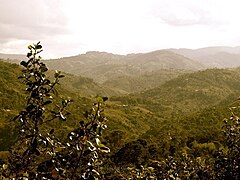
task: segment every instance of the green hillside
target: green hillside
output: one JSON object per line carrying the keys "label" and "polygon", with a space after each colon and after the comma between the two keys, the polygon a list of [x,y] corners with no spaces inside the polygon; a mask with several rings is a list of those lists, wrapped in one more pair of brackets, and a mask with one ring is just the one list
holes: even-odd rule
{"label": "green hillside", "polygon": [[201,64],[183,56],[169,51],[160,50],[152,52],[140,54],[132,54],[124,56],[122,55],[117,55],[109,53],[101,52],[90,52],[76,56],[57,59],[45,61],[48,66],[52,69],[58,69],[70,73],[79,75],[90,78],[99,83],[102,83],[108,80],[113,80],[116,78],[124,76],[135,77],[151,72],[156,71],[163,69],[194,70],[199,70],[205,67]]}
{"label": "green hillside", "polygon": [[[177,152],[185,148],[190,148],[195,141],[200,144],[207,143],[221,144],[222,137],[221,133],[222,121],[224,117],[229,117],[230,114],[229,107],[233,106],[233,103],[240,93],[240,72],[236,69],[210,69],[203,71],[179,75],[183,71],[162,71],[158,74],[151,73],[149,82],[154,86],[154,81],[163,75],[166,78],[172,79],[155,88],[139,93],[126,96],[110,96],[110,100],[105,107],[105,112],[108,118],[108,129],[104,135],[105,141],[112,149],[112,153],[116,152],[128,142],[139,139],[145,139],[149,145],[156,145],[158,155],[164,156],[169,154],[170,150],[173,146]],[[0,61],[1,71],[0,79],[1,85],[1,102],[0,107],[2,115],[0,120],[1,146],[2,150],[6,150],[9,145],[14,140],[14,136],[6,132],[14,132],[12,124],[8,121],[20,110],[24,103],[24,88],[16,78],[21,72],[21,68],[17,65],[6,63]],[[73,128],[80,120],[84,111],[89,108],[94,100],[92,97],[99,93],[106,95],[116,95],[116,92],[102,87],[97,84],[90,79],[69,74],[65,74],[66,77],[62,79],[61,84],[58,89],[59,96],[70,97],[75,102],[70,105],[69,110],[72,114],[67,122],[63,124],[52,124],[58,128],[57,133],[63,136],[68,130]],[[145,80],[147,80],[148,75],[146,75]]]}
{"label": "green hillside", "polygon": [[219,103],[232,94],[239,93],[240,88],[240,84],[239,82],[240,78],[240,74],[237,70],[217,69],[211,69],[207,70],[189,74],[183,75],[175,79],[171,80],[167,82],[163,85],[157,88],[147,91],[146,91],[140,95],[151,101],[156,104],[162,104],[163,108],[179,110],[179,113],[184,112],[189,112],[198,110],[206,107],[210,107],[215,105]]}
{"label": "green hillside", "polygon": [[166,82],[159,87],[136,94],[132,94],[121,98],[125,103],[129,102],[143,104],[141,105],[152,107],[151,110],[157,112],[162,112],[163,109],[168,110],[174,109],[177,110],[182,110],[182,112],[189,112],[199,110],[203,108],[210,107],[221,102],[223,100],[230,95],[233,94],[239,93],[240,87],[239,81],[240,77],[240,73],[235,69],[209,69],[207,70],[185,74]]}
{"label": "green hillside", "polygon": [[180,76],[165,83],[157,88],[154,88],[138,94],[133,94],[122,97],[113,97],[112,100],[123,104],[128,107],[133,107],[143,110],[140,112],[148,112],[150,117],[148,120],[149,127],[148,131],[140,136],[142,138],[159,145],[162,149],[161,154],[170,153],[169,148],[174,147],[179,150],[183,148],[190,147],[192,142],[195,141],[199,143],[207,143],[214,142],[216,145],[220,143],[222,139],[222,133],[223,119],[231,115],[229,107],[238,106],[236,100],[240,93],[240,72],[236,69],[210,69],[208,70],[186,74]]}
{"label": "green hillside", "polygon": [[[8,133],[10,132],[14,133],[14,127],[11,120],[21,111],[25,104],[25,100],[24,87],[18,77],[21,73],[21,69],[20,66],[0,61],[0,65],[1,69],[0,78],[1,87],[0,92],[1,93],[0,100],[0,109],[1,113],[0,122],[0,150],[6,150],[14,140],[14,134]],[[58,129],[58,133],[64,135],[64,133],[70,129],[74,128],[83,116],[83,114],[92,104],[95,101],[94,98],[97,94],[104,95],[117,94],[111,90],[101,87],[95,83],[90,79],[64,73],[65,77],[61,79],[61,83],[57,88],[58,101],[61,97],[66,98],[70,98],[75,102],[70,105],[69,110],[71,114],[68,121],[62,125],[60,124],[53,124]],[[122,107],[122,104],[114,103],[109,102],[105,111],[109,118],[109,134],[119,131],[126,137],[123,143],[136,138],[147,131],[149,128],[148,122],[145,121],[148,119],[148,113],[140,113],[141,111],[134,107],[129,109]],[[49,72],[49,76],[53,75],[53,72]]]}
{"label": "green hillside", "polygon": [[172,79],[177,77],[178,76],[188,72],[190,72],[185,70],[169,69],[163,69],[157,71],[146,73],[142,75],[138,76],[123,76],[114,78],[103,83],[103,85],[107,87],[112,88],[119,90],[121,90],[122,93],[126,94],[139,92],[155,88]]}
{"label": "green hillside", "polygon": [[[0,61],[0,101],[1,109],[0,107],[1,118],[7,118],[8,116],[7,117],[8,114],[17,113],[18,111],[22,106],[24,102],[23,88],[19,80],[18,81],[18,76],[21,72],[21,70],[19,66],[15,64],[11,64]],[[0,123],[1,127],[2,123]]]}

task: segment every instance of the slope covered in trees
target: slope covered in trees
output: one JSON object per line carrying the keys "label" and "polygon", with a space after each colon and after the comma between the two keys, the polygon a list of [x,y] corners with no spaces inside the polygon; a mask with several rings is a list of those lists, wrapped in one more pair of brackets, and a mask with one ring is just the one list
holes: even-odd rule
{"label": "slope covered in trees", "polygon": [[57,69],[74,74],[76,74],[91,78],[98,82],[104,82],[107,80],[111,80],[118,77],[125,76],[135,77],[149,72],[157,71],[163,69],[170,69],[193,70],[197,70],[203,68],[201,64],[178,54],[176,54],[170,51],[155,51],[150,53],[142,54],[132,54],[124,56],[122,55],[116,55],[108,53],[100,52],[90,52],[81,55],[53,60],[46,61],[48,66],[53,69]]}
{"label": "slope covered in trees", "polygon": [[[235,107],[237,113],[238,102],[237,98],[240,92],[239,80],[240,76],[238,69],[211,69],[203,71],[179,75],[164,83],[152,89],[126,96],[110,96],[110,100],[105,107],[105,114],[108,118],[108,130],[103,136],[102,142],[112,149],[108,156],[103,156],[104,165],[99,166],[102,177],[121,178],[132,177],[185,178],[189,179],[216,178],[224,179],[232,177],[236,180],[239,176],[238,172],[239,156],[239,132],[238,117],[230,112],[229,107]],[[116,91],[105,89],[89,79],[68,74],[64,74],[66,78],[57,89],[53,91],[57,101],[71,97],[74,103],[66,110],[72,113],[66,122],[56,123],[52,122],[48,125],[44,125],[41,129],[50,139],[52,132],[61,139],[71,131],[68,138],[73,139],[78,132],[80,137],[86,132],[81,129],[93,125],[88,123],[84,127],[82,119],[88,118],[89,111],[83,115],[83,113],[90,108],[93,99],[88,96],[100,93],[105,93],[109,95],[117,95]],[[20,73],[22,69],[16,65],[0,62],[2,68],[0,79],[3,86],[1,93],[2,103],[6,95],[9,106],[2,104],[1,110],[6,114],[0,118],[1,150],[6,150],[14,141],[17,136],[18,128],[10,121],[16,112],[25,112],[29,115],[20,114],[17,118],[22,123],[31,120],[31,113],[35,112],[36,102],[40,102],[40,106],[48,105],[49,108],[54,108],[49,99],[39,100],[34,93],[29,94],[31,101],[27,101],[27,107],[24,91],[25,87],[13,78],[17,78],[16,73]],[[40,152],[37,148],[42,142],[42,135],[33,133],[29,138],[36,138],[25,143],[32,146],[24,153],[20,150],[23,155],[35,158]],[[74,169],[67,171],[58,167],[70,168],[62,162],[57,166],[53,163],[56,171],[47,172],[49,176],[67,177],[71,173],[76,174]],[[66,100],[56,106],[54,116],[65,122],[63,111],[70,100]],[[51,90],[53,85],[49,82],[36,78],[36,82],[43,83],[40,85],[28,82],[26,77],[27,85],[31,92],[35,91],[33,87],[43,87],[48,86]],[[43,73],[48,70],[40,62],[38,72],[32,73],[25,61],[22,65],[27,68],[34,82],[34,76],[44,77]],[[92,153],[95,146],[104,151],[108,151],[107,147],[97,140],[95,145],[89,147]],[[66,147],[67,151],[62,151],[62,153],[79,151],[80,147],[74,145],[73,149]],[[90,173],[93,169],[87,170],[87,163],[80,167],[79,174],[86,170]],[[54,75],[56,80],[61,77],[59,72],[51,72],[47,75]],[[26,174],[33,176],[34,169],[28,169]],[[41,123],[41,115],[36,114],[35,119]],[[222,172],[215,171],[216,166],[221,168]],[[37,169],[40,173],[44,172],[49,170]],[[223,122],[224,117],[232,117],[228,120]],[[89,134],[85,138],[91,137],[99,139]],[[38,128],[33,125],[34,130],[38,132]],[[52,98],[47,94],[43,98]],[[101,111],[95,115],[101,117]],[[221,133],[224,125],[225,134]],[[62,105],[64,109],[57,111]],[[2,165],[3,170],[9,168]],[[78,130],[74,128],[79,127],[79,121],[81,126]],[[49,114],[42,117],[47,119]],[[98,159],[95,153],[94,160]],[[89,130],[94,130],[94,125]],[[31,160],[29,165],[34,165]],[[45,109],[39,109],[45,113]],[[20,119],[24,115],[25,120]],[[41,158],[35,162],[41,162]],[[38,141],[34,139],[41,137]],[[21,111],[26,107],[26,111]],[[17,166],[13,169],[21,168]],[[28,130],[29,134],[33,132]]]}
{"label": "slope covered in trees", "polygon": [[112,88],[119,90],[124,94],[134,93],[144,91],[155,88],[176,77],[185,73],[190,72],[186,70],[168,69],[161,69],[163,70],[159,70],[152,72],[146,73],[142,75],[138,76],[123,76],[112,79],[107,81],[102,84],[107,87]]}
{"label": "slope covered in trees", "polygon": [[[203,128],[210,128],[209,132],[215,129],[216,135],[220,130],[223,117],[229,114],[229,108],[238,96],[240,87],[238,82],[240,75],[237,69],[230,70],[224,69],[213,69],[194,73],[185,74],[169,81],[156,88],[137,94],[132,94],[128,96],[114,96],[110,98],[106,112],[109,118],[109,134],[119,131],[122,137],[122,145],[127,141],[143,137],[148,139],[155,136],[155,132],[161,132],[160,134],[167,138],[169,130],[174,132],[177,128],[176,136],[181,133],[194,138],[198,135],[200,139],[204,139],[205,133],[196,133],[199,129],[197,123],[199,114],[201,113]],[[24,103],[24,99],[23,88],[19,81],[13,80],[17,78],[16,72],[20,72],[20,68],[16,65],[1,62],[3,74],[1,82],[5,82],[2,91],[6,93],[1,98],[7,97],[6,101],[2,99],[2,102],[9,102],[7,103],[2,103],[3,119],[1,124],[5,123],[15,113],[20,110]],[[90,79],[83,78],[69,74],[65,74],[58,91],[66,97],[71,97],[80,105],[73,105],[69,108],[73,111],[73,117],[69,119],[74,119],[82,102],[87,107],[88,96],[91,95],[92,97],[98,94],[107,95],[111,94],[111,90],[105,91]],[[209,111],[213,112],[215,108],[218,115],[215,119],[218,123],[215,122],[208,126],[211,121],[211,113],[204,113]],[[10,88],[12,90],[11,95],[8,92]],[[11,73],[7,78],[6,72]],[[157,138],[153,140],[154,143],[158,141]],[[69,126],[74,125],[72,121]],[[11,108],[4,106],[13,106]],[[105,92],[110,91],[110,93]],[[221,111],[216,110],[221,109]]]}

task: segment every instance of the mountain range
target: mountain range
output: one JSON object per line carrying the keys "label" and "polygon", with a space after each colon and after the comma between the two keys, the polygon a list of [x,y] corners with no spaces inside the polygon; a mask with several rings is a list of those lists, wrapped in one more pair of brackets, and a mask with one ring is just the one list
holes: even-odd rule
{"label": "mountain range", "polygon": [[[71,68],[71,73],[79,73],[76,69],[68,64],[70,63],[83,64],[81,65],[93,64],[97,65],[102,64],[108,65],[113,64],[124,65],[131,65],[135,63],[139,63],[139,68],[143,68],[147,66],[146,71],[154,69],[165,68],[173,68],[177,66],[177,68],[189,68],[192,64],[196,68],[203,68],[216,67],[220,68],[240,66],[240,61],[238,57],[240,56],[240,46],[235,47],[221,46],[217,46],[215,47],[208,47],[196,49],[188,49],[184,48],[176,49],[168,49],[153,51],[154,52],[132,54],[124,55],[120,55],[104,52],[92,51],[86,52],[88,53],[69,57],[65,57],[52,60],[59,60],[60,64],[59,67],[64,64]],[[21,54],[8,54],[0,53],[0,59],[23,60],[27,60],[26,56]],[[150,67],[146,65],[157,65],[157,67]],[[195,64],[189,61],[193,61],[199,63],[201,64]],[[190,63],[185,67],[185,65],[180,63]],[[174,65],[171,63],[174,59]]]}
{"label": "mountain range", "polygon": [[46,63],[50,69],[58,69],[73,74],[93,79],[96,82],[113,90],[118,91],[117,93],[125,94],[138,92],[157,87],[165,82],[182,74],[211,68],[231,68],[240,66],[240,47],[209,47],[194,50],[188,49],[174,49],[160,50],[147,53],[142,53],[123,55],[119,55],[103,52],[98,52],[94,51],[75,56],[62,58],[59,59],[47,60]]}
{"label": "mountain range", "polygon": [[108,53],[102,52],[88,52],[88,53],[76,56],[57,59],[46,61],[46,63],[50,68],[54,68],[70,73],[87,77],[94,79],[97,83],[102,83],[108,80],[111,80],[118,77],[125,76],[134,77],[142,75],[146,73],[157,71],[163,69],[173,69],[194,70],[198,70],[204,68],[201,64],[183,56],[170,51],[165,51],[161,50],[143,54],[133,54],[124,56],[122,55],[116,55]]}
{"label": "mountain range", "polygon": [[227,47],[221,46],[223,47],[214,47],[202,48],[194,50],[190,49],[168,49],[171,51],[182,55],[198,62],[205,65],[206,67],[211,68],[216,68],[214,67],[221,68],[237,67],[240,66],[240,46],[236,47]]}
{"label": "mountain range", "polygon": [[[64,58],[46,60],[46,63],[50,69],[57,69],[65,72],[90,78],[98,83],[102,83],[114,81],[128,77],[130,79],[151,73],[154,73],[160,70],[179,69],[177,70],[195,71],[210,68],[231,68],[240,66],[240,47],[223,47],[209,47],[197,49],[173,49],[159,50],[147,53],[141,53],[124,55],[120,55],[104,52],[91,51],[84,54],[68,57],[62,57]],[[0,54],[0,59],[8,59],[8,61],[19,62],[16,60],[26,60],[26,56],[15,54]]]}

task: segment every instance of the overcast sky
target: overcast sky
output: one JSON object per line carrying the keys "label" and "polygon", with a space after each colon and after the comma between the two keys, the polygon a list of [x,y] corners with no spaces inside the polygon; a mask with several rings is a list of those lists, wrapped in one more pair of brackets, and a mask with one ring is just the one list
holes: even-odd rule
{"label": "overcast sky", "polygon": [[26,54],[27,50],[27,45],[36,42],[41,41],[45,52],[41,55],[45,58],[55,58],[65,56],[77,55],[89,51],[103,51],[120,54],[144,52],[167,48],[197,48],[209,46],[240,46],[240,0],[0,0],[0,53],[21,53]]}

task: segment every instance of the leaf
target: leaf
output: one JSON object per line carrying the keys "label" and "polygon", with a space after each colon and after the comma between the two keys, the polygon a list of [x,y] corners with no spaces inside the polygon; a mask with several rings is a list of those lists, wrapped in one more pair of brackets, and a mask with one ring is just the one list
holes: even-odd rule
{"label": "leaf", "polygon": [[80,138],[81,137],[84,136],[84,130],[81,129],[79,133]]}
{"label": "leaf", "polygon": [[32,104],[31,104],[27,106],[26,109],[29,113],[30,112],[36,107]]}
{"label": "leaf", "polygon": [[54,133],[54,129],[51,129],[49,133],[49,134],[53,134]]}
{"label": "leaf", "polygon": [[97,145],[99,146],[98,149],[99,150],[102,152],[107,153],[111,152],[110,151],[110,150],[111,149],[106,146],[102,144]]}
{"label": "leaf", "polygon": [[44,84],[48,85],[52,82],[48,79],[45,79],[44,82]]}
{"label": "leaf", "polygon": [[13,120],[14,121],[20,117],[20,115],[18,115],[14,117]]}
{"label": "leaf", "polygon": [[101,140],[100,142],[99,138],[96,138],[96,142],[98,146],[101,144]]}
{"label": "leaf", "polygon": [[33,137],[33,135],[26,135],[25,138],[27,139]]}
{"label": "leaf", "polygon": [[80,148],[79,144],[76,144],[76,148],[79,152]]}
{"label": "leaf", "polygon": [[59,116],[61,120],[66,121],[66,116],[65,118],[61,112],[58,114],[61,116]]}
{"label": "leaf", "polygon": [[84,121],[83,120],[79,122],[82,128],[83,126],[84,128]]}
{"label": "leaf", "polygon": [[37,138],[34,138],[33,142],[32,143],[32,148],[35,150],[37,147]]}
{"label": "leaf", "polygon": [[29,45],[28,48],[30,50],[34,47],[31,45]]}
{"label": "leaf", "polygon": [[61,72],[56,70],[54,76],[56,79],[60,74]]}
{"label": "leaf", "polygon": [[102,97],[103,101],[104,102],[108,100],[108,97]]}
{"label": "leaf", "polygon": [[28,63],[25,61],[21,61],[20,65],[25,66],[23,67],[27,67]]}
{"label": "leaf", "polygon": [[58,78],[62,78],[66,76],[63,75],[59,75]]}
{"label": "leaf", "polygon": [[28,148],[23,154],[23,157],[27,155],[29,152]]}
{"label": "leaf", "polygon": [[54,88],[53,87],[52,92],[53,94],[58,97],[58,95],[59,95],[57,90]]}
{"label": "leaf", "polygon": [[45,72],[49,70],[48,69],[46,66],[41,66],[40,68],[41,72]]}
{"label": "leaf", "polygon": [[3,164],[3,168],[5,171],[8,167],[8,165],[7,164]]}
{"label": "leaf", "polygon": [[97,102],[103,102],[103,98],[99,96],[97,98]]}
{"label": "leaf", "polygon": [[27,52],[27,56],[29,59],[32,55],[32,53],[30,51],[28,54]]}
{"label": "leaf", "polygon": [[37,149],[36,148],[35,153],[38,157],[40,155],[40,151]]}
{"label": "leaf", "polygon": [[85,156],[89,155],[92,151],[88,149],[84,151],[83,156]]}
{"label": "leaf", "polygon": [[42,105],[43,106],[53,103],[52,102],[51,100],[49,100],[45,101]]}
{"label": "leaf", "polygon": [[42,49],[42,45],[38,44],[34,47],[37,49]]}
{"label": "leaf", "polygon": [[19,76],[18,79],[20,79],[24,78],[24,76]]}

